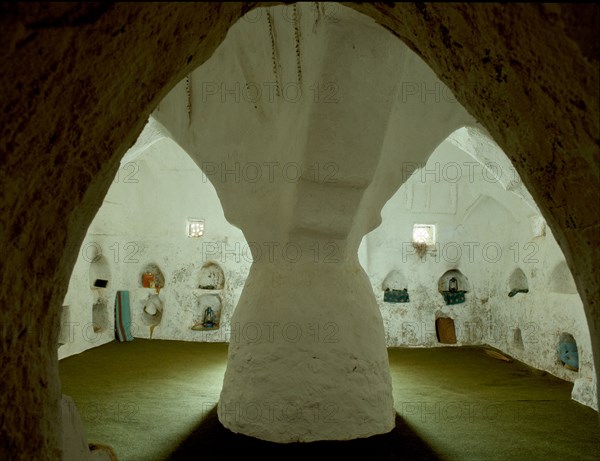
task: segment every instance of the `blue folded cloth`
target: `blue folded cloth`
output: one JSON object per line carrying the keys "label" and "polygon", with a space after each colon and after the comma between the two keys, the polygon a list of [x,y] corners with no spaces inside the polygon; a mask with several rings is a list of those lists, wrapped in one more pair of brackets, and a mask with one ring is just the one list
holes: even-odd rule
{"label": "blue folded cloth", "polygon": [[121,342],[128,341],[132,341],[134,338],[130,331],[131,327],[131,316],[129,298],[129,291],[117,291],[115,301],[115,338]]}

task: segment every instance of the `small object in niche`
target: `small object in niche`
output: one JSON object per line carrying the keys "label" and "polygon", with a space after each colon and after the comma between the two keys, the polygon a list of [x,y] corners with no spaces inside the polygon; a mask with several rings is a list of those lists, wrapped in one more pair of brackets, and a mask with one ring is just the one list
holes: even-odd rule
{"label": "small object in niche", "polygon": [[215,330],[219,329],[219,319],[217,314],[212,307],[208,306],[204,311],[203,317],[201,321],[192,326],[192,330]]}
{"label": "small object in niche", "polygon": [[458,288],[457,278],[453,277],[449,279],[449,291],[452,292],[457,292]]}
{"label": "small object in niche", "polygon": [[515,296],[518,293],[527,293],[530,291],[527,289],[514,289],[509,292],[508,296],[511,297]]}
{"label": "small object in niche", "polygon": [[203,326],[207,328],[212,328],[214,325],[214,313],[213,309],[209,306],[210,307],[207,307],[204,313],[204,315]]}
{"label": "small object in niche", "polygon": [[153,273],[151,272],[146,272],[145,274],[144,272],[142,279],[142,283],[143,287],[150,288],[155,288],[155,277]]}
{"label": "small object in niche", "polygon": [[399,290],[386,288],[384,295],[384,302],[395,303],[409,303],[409,295],[407,289]]}
{"label": "small object in niche", "polygon": [[460,304],[465,302],[465,295],[466,291],[442,291],[442,294],[445,301],[446,305],[453,305]]}
{"label": "small object in niche", "polygon": [[202,285],[198,288],[203,289],[210,290],[214,290],[215,288],[215,286],[213,285],[208,285],[202,286]]}
{"label": "small object in niche", "polygon": [[573,371],[578,371],[579,367],[577,346],[576,343],[566,341],[558,343],[557,349],[560,359],[566,368]]}

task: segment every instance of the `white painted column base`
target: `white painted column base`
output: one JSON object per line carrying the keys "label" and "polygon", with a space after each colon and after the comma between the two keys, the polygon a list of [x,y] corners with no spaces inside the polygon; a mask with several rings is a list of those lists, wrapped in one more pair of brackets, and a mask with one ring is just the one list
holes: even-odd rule
{"label": "white painted column base", "polygon": [[253,266],[232,320],[228,364],[218,409],[219,421],[230,430],[264,440],[283,443],[361,438],[388,432],[394,428],[395,418],[390,374],[382,319],[367,277],[357,262],[336,264],[314,263],[272,263]]}

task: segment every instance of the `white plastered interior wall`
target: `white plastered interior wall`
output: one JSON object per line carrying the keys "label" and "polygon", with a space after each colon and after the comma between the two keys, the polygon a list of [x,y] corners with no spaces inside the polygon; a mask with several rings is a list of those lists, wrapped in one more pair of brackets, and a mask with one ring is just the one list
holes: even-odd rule
{"label": "white plastered interior wall", "polygon": [[[436,346],[434,322],[435,313],[454,317],[457,325],[458,344],[491,344],[526,362],[570,380],[579,379],[573,396],[589,405],[595,405],[588,330],[579,296],[564,289],[550,287],[550,275],[564,259],[548,228],[545,237],[533,237],[531,222],[540,224],[539,213],[518,181],[489,180],[493,173],[484,178],[482,167],[474,168],[474,182],[470,181],[469,167],[462,165],[459,182],[441,181],[456,174],[448,162],[475,162],[458,145],[471,154],[474,147],[483,163],[491,159],[506,168],[507,159],[499,157],[480,137],[464,136],[442,144],[429,160],[440,164],[437,181],[435,164],[428,164],[424,182],[419,172],[398,190],[382,211],[383,224],[366,236],[359,250],[360,260],[370,278],[384,321],[387,346]],[[147,263],[157,264],[165,276],[166,284],[160,294],[164,307],[163,321],[154,331],[154,338],[199,341],[228,341],[228,322],[239,298],[251,261],[246,242],[241,231],[227,222],[214,188],[190,158],[152,124],[152,120],[138,142],[126,156],[103,205],[89,229],[73,273],[64,305],[70,306],[63,320],[68,323],[67,342],[58,350],[61,358],[113,340],[112,314],[108,326],[98,334],[92,330],[92,306],[102,299],[111,314],[117,289],[130,290],[135,337],[149,337],[149,330],[141,321],[141,309],[144,301],[153,290],[141,287],[141,274]],[[217,261],[226,275],[221,328],[214,332],[194,331],[190,328],[200,317],[196,279],[203,263]],[[471,288],[465,304],[446,307],[437,289],[437,280],[447,270],[456,267],[468,278]],[[437,224],[437,240],[442,245],[437,255],[427,254],[424,262],[411,254],[409,243],[413,223]],[[382,283],[387,273],[398,268],[408,279],[411,302],[407,304],[383,303]],[[570,333],[578,340],[581,366],[577,374],[561,368],[556,353],[556,343],[562,331]],[[107,288],[90,288],[90,262],[99,250],[108,264],[110,279]],[[517,266],[523,270],[529,281],[529,293],[508,297],[507,280]],[[185,237],[185,220],[189,217],[205,218],[205,237],[196,240]],[[176,88],[182,94],[176,115],[186,119],[184,82]],[[403,150],[398,139],[390,132],[383,149]],[[514,346],[514,331],[518,327],[522,332],[523,348]],[[214,68],[223,53],[217,52],[205,66]],[[391,127],[403,119],[399,110],[390,117]],[[525,261],[530,255],[539,261],[534,264]],[[202,119],[206,124],[215,119],[212,115]],[[502,256],[497,260],[494,252],[499,247]],[[452,96],[440,90],[443,97]],[[238,103],[236,112],[244,108]]]}
{"label": "white plastered interior wall", "polygon": [[[359,252],[361,263],[369,275],[383,316],[388,347],[429,347],[441,345],[436,339],[435,318],[439,316],[454,318],[458,345],[489,344],[528,364],[574,382],[573,399],[597,409],[590,337],[582,303],[559,246],[504,153],[492,142],[475,158],[456,146],[464,146],[465,136],[475,136],[474,131],[465,128],[457,131],[435,151],[425,165],[403,165],[413,174],[382,209],[382,224],[363,239]],[[438,279],[449,269],[458,269],[467,277],[470,287],[465,303],[447,306],[438,290]],[[410,303],[384,303],[383,282],[392,271],[399,271],[408,289]],[[562,333],[571,333],[577,342],[580,367],[578,373],[567,369],[560,362],[556,348]],[[413,224],[435,224],[437,245],[420,258],[411,244]],[[520,268],[527,278],[529,292],[509,296],[511,275]],[[504,189],[507,183],[513,190]]]}
{"label": "white plastered interior wall", "polygon": [[[438,347],[435,331],[435,313],[454,318],[457,331],[457,345],[490,344],[524,362],[576,383],[573,397],[592,408],[597,406],[592,384],[593,374],[590,340],[581,300],[571,280],[562,254],[549,228],[545,227],[545,236],[533,236],[539,216],[523,197],[505,190],[501,182],[482,164],[447,140],[435,151],[424,168],[406,164],[407,172],[416,171],[382,209],[382,224],[364,238],[359,250],[360,260],[370,279],[384,319],[387,347]],[[150,330],[141,321],[143,301],[155,291],[141,287],[141,274],[146,264],[157,263],[165,275],[166,285],[160,292],[165,314],[152,338],[191,341],[228,341],[231,328],[229,320],[241,292],[252,258],[242,232],[225,220],[216,192],[204,174],[175,143],[163,137],[131,161],[127,156],[84,240],[65,299],[69,315],[61,329],[64,345],[59,348],[60,359],[113,340],[115,290],[130,290],[134,336],[148,339]],[[218,263],[225,273],[221,328],[216,331],[194,331],[190,328],[201,316],[197,281],[201,267],[210,260]],[[472,288],[463,304],[446,306],[436,284],[445,271],[456,268],[462,271]],[[561,333],[571,333],[577,341],[580,360],[580,372],[567,371],[557,359],[556,345]],[[436,224],[436,248],[419,259],[411,244],[412,226],[417,223]],[[411,302],[398,304],[383,302],[383,281],[394,269],[403,274]],[[99,251],[109,266],[109,285],[105,288],[91,288],[90,267]],[[528,278],[529,292],[508,297],[510,275],[519,267]],[[104,299],[110,323],[102,332],[93,331],[92,306]],[[206,225],[204,237],[192,240],[184,234],[187,217],[201,217]],[[516,343],[515,329],[520,328],[522,345]]]}
{"label": "white plastered interior wall", "polygon": [[[75,265],[63,305],[68,306],[69,316],[61,329],[64,344],[59,349],[59,359],[114,340],[114,303],[117,290],[129,290],[133,333],[135,337],[150,338],[150,328],[141,320],[144,303],[156,290],[142,287],[142,274],[147,264],[156,264],[165,277],[165,284],[159,295],[163,305],[163,318],[151,337],[158,339],[170,339],[225,342],[229,340],[229,319],[242,289],[252,258],[242,232],[227,222],[215,190],[204,174],[182,150],[169,139],[163,137],[148,145],[141,154],[134,157],[126,155],[101,207],[89,228]],[[219,297],[222,305],[221,328],[214,331],[195,331],[190,328],[202,319],[200,297],[209,292],[199,289],[200,273],[203,265],[211,261],[217,263],[225,273],[224,289],[211,291],[210,295]],[[89,273],[97,254],[102,255],[110,270],[107,288],[92,288],[89,279]],[[100,299],[106,303],[110,324],[101,332],[93,332],[92,306]],[[200,238],[188,238],[186,232],[187,218],[199,218],[205,221],[204,235]]]}

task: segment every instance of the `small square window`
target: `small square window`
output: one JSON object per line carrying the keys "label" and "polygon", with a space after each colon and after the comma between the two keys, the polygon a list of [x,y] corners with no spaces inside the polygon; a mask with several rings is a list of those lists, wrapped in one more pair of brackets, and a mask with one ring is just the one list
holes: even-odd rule
{"label": "small square window", "polygon": [[429,246],[435,246],[435,225],[423,224],[416,224],[413,226],[412,241],[413,243],[422,244]]}
{"label": "small square window", "polygon": [[193,219],[191,218],[187,220],[187,236],[191,238],[197,238],[201,237],[204,233],[204,221],[199,219]]}

